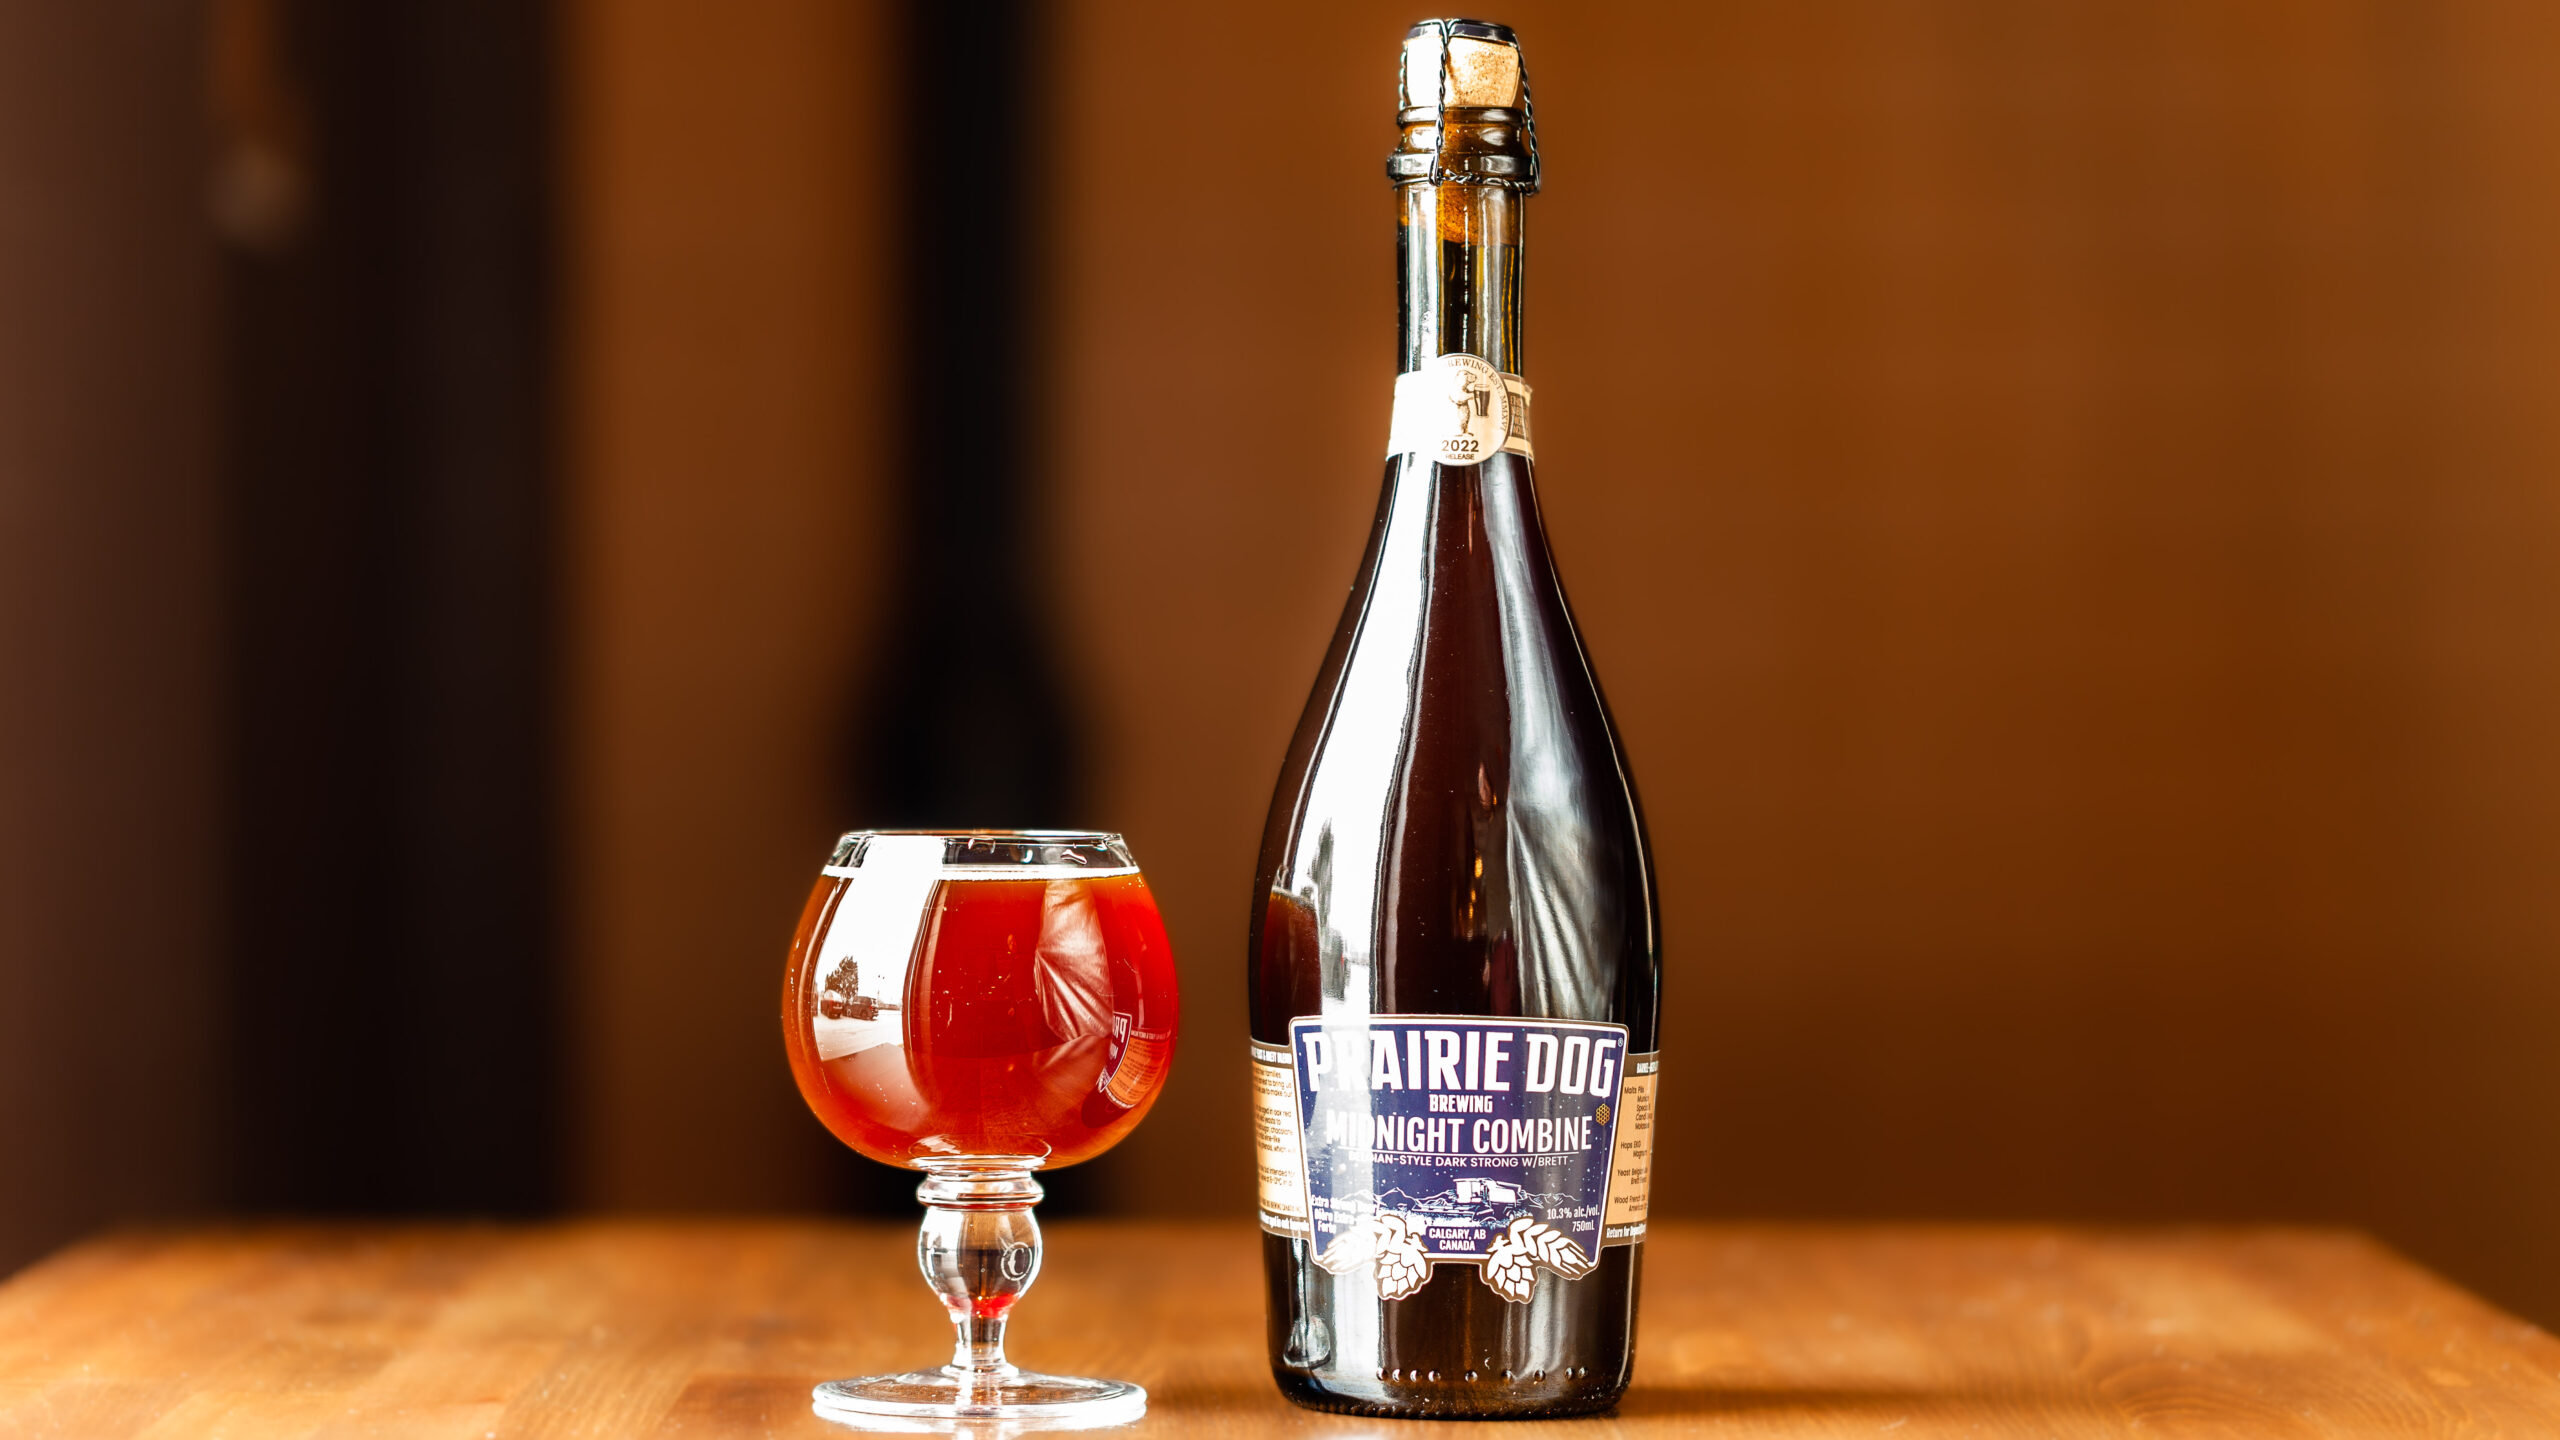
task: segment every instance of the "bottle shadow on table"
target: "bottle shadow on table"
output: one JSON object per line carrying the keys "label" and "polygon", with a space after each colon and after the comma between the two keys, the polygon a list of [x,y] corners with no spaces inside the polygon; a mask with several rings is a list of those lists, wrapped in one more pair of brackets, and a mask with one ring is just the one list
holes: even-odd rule
{"label": "bottle shadow on table", "polygon": [[1901,1415],[1916,1418],[1961,1407],[1971,1414],[2004,1401],[2038,1404],[2059,1398],[2042,1392],[2009,1389],[1959,1390],[1914,1386],[1792,1386],[1696,1384],[1670,1387],[1639,1386],[1628,1391],[1611,1413],[1626,1419],[1660,1418],[1797,1411],[1811,1413],[1863,1413],[1888,1424]]}

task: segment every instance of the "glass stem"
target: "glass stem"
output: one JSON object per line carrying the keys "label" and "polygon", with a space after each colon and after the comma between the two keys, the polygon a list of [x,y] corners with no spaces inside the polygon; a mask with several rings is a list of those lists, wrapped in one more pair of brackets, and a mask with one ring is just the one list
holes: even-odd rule
{"label": "glass stem", "polygon": [[927,1210],[918,1239],[918,1267],[944,1303],[958,1333],[954,1356],[944,1371],[970,1388],[1003,1384],[1018,1373],[1004,1355],[1004,1333],[1011,1309],[1037,1278],[1041,1262],[1041,1237],[1032,1209],[1045,1194],[1030,1172],[1038,1160],[1013,1157],[928,1158],[917,1162],[927,1173],[916,1194]]}

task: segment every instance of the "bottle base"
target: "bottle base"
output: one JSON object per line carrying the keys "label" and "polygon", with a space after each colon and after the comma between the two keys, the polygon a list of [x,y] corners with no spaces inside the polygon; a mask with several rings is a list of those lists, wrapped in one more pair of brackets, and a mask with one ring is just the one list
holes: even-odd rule
{"label": "bottle base", "polygon": [[1306,1375],[1275,1370],[1274,1379],[1283,1397],[1300,1407],[1321,1412],[1369,1418],[1466,1421],[1559,1419],[1601,1414],[1615,1407],[1624,1393],[1624,1386],[1527,1395],[1507,1395],[1479,1392],[1451,1394],[1389,1386],[1385,1395],[1356,1395],[1333,1389]]}

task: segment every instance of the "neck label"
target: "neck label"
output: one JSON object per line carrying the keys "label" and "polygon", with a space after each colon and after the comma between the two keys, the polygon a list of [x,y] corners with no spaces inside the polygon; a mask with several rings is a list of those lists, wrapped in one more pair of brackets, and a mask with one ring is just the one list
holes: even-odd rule
{"label": "neck label", "polygon": [[1500,372],[1481,357],[1464,353],[1442,354],[1397,377],[1387,455],[1413,454],[1442,465],[1474,465],[1499,452],[1533,458],[1529,423],[1531,388],[1521,377]]}

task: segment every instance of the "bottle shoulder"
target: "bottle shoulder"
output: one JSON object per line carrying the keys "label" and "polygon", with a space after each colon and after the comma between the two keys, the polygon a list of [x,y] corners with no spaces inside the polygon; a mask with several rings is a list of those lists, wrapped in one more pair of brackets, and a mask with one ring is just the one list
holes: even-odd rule
{"label": "bottle shoulder", "polygon": [[1611,1018],[1627,1010],[1638,971],[1649,994],[1655,953],[1653,881],[1643,822],[1597,678],[1585,656],[1536,516],[1527,461],[1471,467],[1393,466],[1363,576],[1276,793],[1257,887],[1268,899],[1253,936],[1258,977],[1275,963],[1294,972],[1290,996],[1257,997],[1257,1034],[1266,1013],[1308,1013],[1310,983],[1345,1003],[1361,992],[1381,1009]]}

